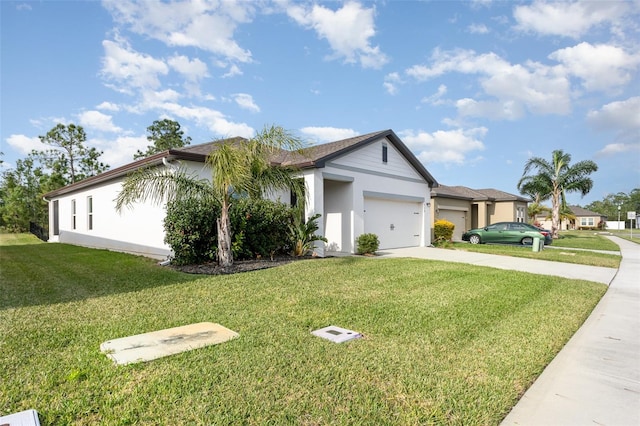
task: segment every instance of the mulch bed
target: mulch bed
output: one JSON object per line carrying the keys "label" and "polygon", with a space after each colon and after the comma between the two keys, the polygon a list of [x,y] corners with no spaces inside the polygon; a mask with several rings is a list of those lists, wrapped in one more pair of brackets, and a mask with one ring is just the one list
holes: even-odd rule
{"label": "mulch bed", "polygon": [[193,274],[219,275],[240,273],[270,268],[283,265],[297,261],[314,258],[311,256],[296,257],[290,256],[280,256],[273,259],[259,259],[236,261],[228,268],[222,268],[215,262],[211,262],[203,264],[187,265],[180,266],[174,265],[169,265],[174,269],[183,272]]}

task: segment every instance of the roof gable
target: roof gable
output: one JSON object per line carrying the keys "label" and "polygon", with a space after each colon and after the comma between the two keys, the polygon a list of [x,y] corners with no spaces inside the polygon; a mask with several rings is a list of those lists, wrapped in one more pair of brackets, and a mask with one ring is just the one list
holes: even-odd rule
{"label": "roof gable", "polygon": [[434,177],[428,172],[424,166],[392,130],[388,129],[383,131],[374,132],[329,143],[314,146],[304,149],[299,153],[293,154],[282,163],[284,165],[292,165],[301,168],[323,168],[327,162],[341,157],[378,140],[385,138],[394,146],[431,187],[437,187],[438,184]]}

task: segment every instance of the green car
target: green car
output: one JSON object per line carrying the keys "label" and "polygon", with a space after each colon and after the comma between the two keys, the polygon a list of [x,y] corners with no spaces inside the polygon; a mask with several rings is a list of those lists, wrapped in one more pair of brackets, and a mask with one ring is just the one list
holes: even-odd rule
{"label": "green car", "polygon": [[472,244],[493,243],[506,243],[528,245],[532,245],[534,237],[540,238],[545,240],[545,245],[552,244],[551,236],[549,232],[523,222],[499,222],[482,228],[471,229],[462,235],[462,241],[468,241]]}

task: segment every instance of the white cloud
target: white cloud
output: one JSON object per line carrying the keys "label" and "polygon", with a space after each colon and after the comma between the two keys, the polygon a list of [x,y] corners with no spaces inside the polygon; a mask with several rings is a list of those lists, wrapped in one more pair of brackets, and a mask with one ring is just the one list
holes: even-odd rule
{"label": "white cloud", "polygon": [[168,66],[161,60],[155,59],[149,55],[137,52],[131,48],[128,42],[119,37],[116,41],[104,40],[103,45],[105,52],[102,62],[102,68],[101,73],[107,81],[112,82],[111,87],[119,92],[132,94],[132,89],[148,88],[153,89],[160,87],[159,75],[166,75],[169,71]]}
{"label": "white cloud", "polygon": [[374,18],[375,8],[365,8],[358,2],[349,1],[335,11],[320,5],[315,4],[310,8],[298,5],[292,5],[287,10],[288,15],[299,24],[307,28],[311,28],[315,30],[319,38],[326,39],[334,53],[328,59],[343,58],[346,63],[358,63],[365,68],[380,68],[389,61],[387,57],[378,46],[371,46],[370,39],[376,34]]}
{"label": "white cloud", "polygon": [[246,63],[252,61],[251,52],[240,47],[233,37],[238,24],[250,22],[254,13],[254,2],[232,2],[228,1],[212,2],[205,2],[197,0],[160,2],[156,1],[146,2],[139,2],[127,0],[105,0],[102,5],[112,14],[115,21],[121,25],[125,26],[135,33],[157,39],[170,46],[195,47],[221,56],[233,61]]}
{"label": "white cloud", "polygon": [[236,103],[242,108],[248,110],[252,112],[260,112],[260,108],[254,101],[251,95],[243,93],[235,94],[234,93],[233,97]]}
{"label": "white cloud", "polygon": [[596,154],[599,156],[606,156],[619,154],[629,152],[640,152],[640,142],[635,143],[614,143],[606,145],[606,146]]}
{"label": "white cloud", "polygon": [[486,34],[490,32],[489,28],[485,25],[483,24],[472,24],[467,27],[467,31],[473,34]]}
{"label": "white cloud", "polygon": [[440,163],[461,165],[469,161],[467,157],[472,152],[484,150],[484,145],[481,140],[486,134],[488,129],[484,127],[466,129],[458,129],[447,131],[439,130],[435,132],[431,133],[420,131],[407,130],[400,132],[401,138],[423,163]]}
{"label": "white cloud", "polygon": [[562,63],[569,73],[583,80],[583,86],[588,90],[597,90],[604,91],[624,85],[630,81],[634,72],[640,63],[640,53],[630,54],[618,47],[603,44],[593,45],[583,42],[575,46],[561,49],[551,53],[548,57]]}
{"label": "white cloud", "polygon": [[577,1],[559,2],[535,1],[533,4],[515,7],[513,14],[517,24],[516,29],[527,32],[532,32],[544,35],[556,35],[577,38],[585,34],[594,27],[607,24],[615,26],[617,22],[623,17],[628,9],[628,2],[614,1]]}
{"label": "white cloud", "polygon": [[242,71],[237,65],[233,64],[229,67],[229,71],[222,76],[224,78],[228,78],[240,75],[244,75]]}
{"label": "white cloud", "polygon": [[197,58],[190,60],[187,56],[181,55],[175,55],[169,59],[168,62],[173,69],[183,75],[188,81],[198,81],[208,76],[208,69],[206,64]]}
{"label": "white cloud", "polygon": [[600,155],[610,155],[627,152],[635,152],[640,151],[640,96],[636,96],[622,101],[618,101],[607,104],[597,111],[590,111],[587,115],[587,121],[594,127],[599,130],[614,132],[614,141],[606,146],[597,153]]}
{"label": "white cloud", "polygon": [[121,136],[114,139],[92,139],[87,141],[88,144],[95,147],[104,153],[100,158],[103,163],[108,164],[112,169],[131,162],[135,153],[139,150],[145,151],[149,142],[144,134],[139,136]]}
{"label": "white cloud", "polygon": [[121,109],[120,108],[117,104],[111,102],[105,101],[95,107],[98,109],[108,111],[117,112]]}
{"label": "white cloud", "polygon": [[47,146],[42,143],[38,137],[29,137],[24,135],[18,134],[12,134],[5,140],[9,145],[18,151],[23,154],[29,154],[33,150],[40,150],[47,149]]}
{"label": "white cloud", "polygon": [[640,96],[636,96],[622,101],[618,101],[607,104],[597,111],[592,110],[587,115],[587,120],[594,126],[599,129],[606,130],[624,130],[640,132]]}
{"label": "white cloud", "polygon": [[357,136],[360,134],[352,129],[337,128],[331,127],[305,127],[299,130],[303,134],[311,138],[320,143],[332,142]]}
{"label": "white cloud", "polygon": [[443,84],[441,84],[438,88],[437,92],[432,95],[425,97],[420,101],[423,103],[427,103],[433,105],[439,105],[444,103],[445,102],[441,99],[447,92],[447,86]]}
{"label": "white cloud", "polygon": [[418,65],[409,68],[404,72],[420,82],[452,72],[479,75],[479,82],[486,95],[491,96],[491,100],[460,99],[457,103],[460,113],[464,115],[481,116],[496,119],[515,119],[521,117],[526,110],[535,114],[567,114],[571,111],[570,96],[570,85],[563,68],[546,66],[536,62],[529,61],[524,64],[511,64],[494,53],[478,54],[470,50],[441,51],[437,48],[431,57],[432,66]]}
{"label": "white cloud", "polygon": [[383,86],[387,92],[391,95],[397,94],[398,90],[398,85],[403,83],[399,73],[395,72],[391,72],[385,76]]}
{"label": "white cloud", "polygon": [[109,132],[120,132],[122,129],[114,125],[112,121],[112,116],[96,111],[86,111],[79,114],[78,113],[78,117],[80,125],[86,128],[100,131]]}
{"label": "white cloud", "polygon": [[207,127],[215,136],[224,137],[232,137],[239,136],[249,138],[254,136],[256,130],[244,123],[236,123],[228,121],[221,112],[204,107],[188,107],[173,103],[168,102],[158,106],[158,109],[164,110],[172,116],[188,120],[193,120],[199,125]]}

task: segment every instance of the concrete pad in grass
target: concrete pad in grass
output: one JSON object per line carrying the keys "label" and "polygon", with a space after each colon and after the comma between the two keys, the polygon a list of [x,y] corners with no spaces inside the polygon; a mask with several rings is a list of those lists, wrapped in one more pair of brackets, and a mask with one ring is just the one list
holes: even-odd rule
{"label": "concrete pad in grass", "polygon": [[0,426],[40,426],[39,418],[37,411],[33,409],[28,410],[24,411],[6,415],[4,416],[0,416]]}
{"label": "concrete pad in grass", "polygon": [[110,340],[100,344],[100,350],[119,365],[148,361],[167,356],[228,341],[239,336],[239,334],[218,324],[206,322],[183,326]]}

